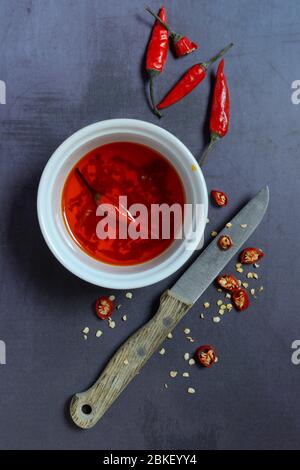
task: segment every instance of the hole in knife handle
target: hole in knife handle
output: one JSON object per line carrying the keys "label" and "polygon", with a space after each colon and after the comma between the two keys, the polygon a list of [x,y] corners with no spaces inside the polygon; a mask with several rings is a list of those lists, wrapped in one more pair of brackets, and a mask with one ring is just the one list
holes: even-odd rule
{"label": "hole in knife handle", "polygon": [[83,413],[83,414],[88,415],[90,415],[92,411],[92,407],[90,405],[86,404],[85,404],[83,405],[82,405],[81,409]]}

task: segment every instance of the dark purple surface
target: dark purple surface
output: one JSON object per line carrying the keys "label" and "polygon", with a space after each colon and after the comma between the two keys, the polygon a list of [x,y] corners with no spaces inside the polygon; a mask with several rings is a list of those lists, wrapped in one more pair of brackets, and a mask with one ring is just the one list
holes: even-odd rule
{"label": "dark purple surface", "polygon": [[[133,301],[125,300],[123,292],[112,292],[86,284],[67,272],[51,255],[39,231],[36,214],[36,191],[42,169],[57,146],[74,131],[95,121],[120,117],[138,118],[161,125],[179,137],[197,157],[202,150],[207,133],[206,118],[210,88],[210,78],[181,103],[165,111],[160,123],[149,111],[144,94],[142,62],[152,20],[143,10],[144,0],[79,1],[0,0],[0,79],[7,83],[7,105],[0,105],[1,184],[0,247],[0,338],[7,344],[7,364],[0,367],[0,449],[230,449],[299,448],[300,424],[300,368],[291,364],[291,342],[300,337],[299,291],[299,185],[300,107],[291,103],[291,82],[300,78],[299,48],[300,40],[300,5],[298,1],[177,0],[164,1],[173,27],[200,43],[199,52],[178,61],[170,54],[164,76],[157,80],[158,95],[162,96],[189,65],[208,58],[230,41],[236,44],[225,60],[232,102],[232,124],[230,132],[211,154],[204,171],[209,190],[216,187],[228,192],[231,203],[222,211],[210,206],[208,231],[219,227],[246,201],[267,183],[270,187],[271,200],[268,214],[249,242],[266,250],[266,257],[258,271],[262,279],[248,282],[255,287],[265,285],[265,291],[246,313],[227,313],[218,326],[211,321],[219,297],[214,287],[210,288],[166,343],[166,357],[156,354],[94,429],[84,432],[72,425],[68,417],[68,400],[73,393],[88,388],[121,342],[155,312],[160,293],[178,277],[178,273],[158,285],[135,291]],[[123,307],[116,315],[117,327],[111,331],[93,316],[91,305],[96,296],[106,293],[115,293]],[[215,344],[220,362],[210,370],[187,367],[181,356],[202,343]],[[169,370],[190,370],[190,379],[169,379]],[[203,300],[210,300],[213,305],[203,322],[199,318]],[[190,327],[197,342],[191,345],[184,337],[183,327]],[[88,324],[91,331],[88,341],[82,339],[81,329]],[[99,327],[105,332],[100,340],[93,335]],[[198,392],[192,397],[185,392],[192,385]],[[161,4],[154,0],[150,5],[156,10]],[[121,322],[121,315],[127,313],[128,323]],[[234,259],[227,271],[234,270]]]}

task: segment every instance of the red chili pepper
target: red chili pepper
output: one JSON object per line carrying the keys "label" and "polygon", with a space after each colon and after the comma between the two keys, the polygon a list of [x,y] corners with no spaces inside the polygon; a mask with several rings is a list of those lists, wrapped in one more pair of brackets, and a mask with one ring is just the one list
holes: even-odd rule
{"label": "red chili pepper", "polygon": [[234,290],[232,293],[232,300],[237,310],[242,311],[247,309],[249,305],[249,298],[248,294],[246,290],[239,288],[241,289]]}
{"label": "red chili pepper", "polygon": [[252,247],[250,247],[243,250],[240,256],[240,259],[241,263],[246,264],[253,264],[263,257],[264,257],[264,253],[261,249]]}
{"label": "red chili pepper", "polygon": [[221,60],[217,71],[215,85],[214,89],[212,106],[210,120],[210,142],[203,154],[201,158],[200,164],[203,165],[206,159],[208,154],[217,141],[222,138],[227,134],[229,128],[230,114],[230,100],[229,91],[225,74],[224,73],[224,60]]}
{"label": "red chili pepper", "polygon": [[220,207],[226,206],[228,203],[228,197],[224,192],[217,190],[212,190],[211,193],[211,195],[215,203]]}
{"label": "red chili pepper", "polygon": [[189,54],[198,48],[198,45],[187,38],[187,37],[177,33],[172,30],[171,29],[168,25],[164,19],[164,21],[157,15],[148,7],[146,7],[146,11],[147,11],[153,16],[168,30],[171,40],[172,40],[175,51],[177,57],[181,57],[185,55]]}
{"label": "red chili pepper", "polygon": [[201,345],[196,351],[196,355],[197,359],[201,365],[207,368],[211,367],[216,361],[216,353],[213,347],[209,345]]}
{"label": "red chili pepper", "polygon": [[97,316],[102,319],[106,319],[111,316],[111,315],[113,311],[113,304],[111,300],[107,297],[105,296],[101,296],[103,297],[98,298],[96,302],[95,308]]}
{"label": "red chili pepper", "polygon": [[163,109],[170,106],[174,104],[183,98],[190,93],[196,87],[203,81],[206,76],[206,72],[210,65],[211,65],[228,51],[233,45],[232,43],[223,49],[215,56],[210,59],[207,63],[202,63],[196,64],[186,71],[182,77],[169,92],[162,101],[158,104],[157,109]]}
{"label": "red chili pepper", "polygon": [[[155,102],[154,93],[154,78],[158,76],[163,70],[166,62],[168,50],[168,39],[169,33],[167,29],[157,20],[153,28],[151,37],[148,46],[146,60],[146,69],[149,75],[150,79],[150,96],[153,109],[154,113],[160,117],[162,116],[157,109]],[[167,22],[166,9],[162,7],[159,12],[158,17],[165,22]]]}
{"label": "red chili pepper", "polygon": [[217,280],[217,284],[224,289],[229,291],[233,291],[239,289],[240,287],[237,279],[232,275],[223,274],[223,275],[218,276]]}
{"label": "red chili pepper", "polygon": [[218,241],[218,244],[219,248],[225,251],[231,248],[233,245],[232,239],[227,235],[221,235]]}

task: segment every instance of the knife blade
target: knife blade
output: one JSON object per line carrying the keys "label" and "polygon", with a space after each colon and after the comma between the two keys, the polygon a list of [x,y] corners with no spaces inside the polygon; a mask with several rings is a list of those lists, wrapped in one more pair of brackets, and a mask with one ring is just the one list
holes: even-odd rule
{"label": "knife blade", "polygon": [[86,391],[75,394],[72,398],[70,406],[70,413],[73,420],[80,428],[87,429],[93,427],[114,402],[130,382],[134,378],[165,339],[168,333],[173,330],[180,320],[184,317],[191,307],[220,272],[237,252],[262,220],[267,208],[269,199],[269,189],[265,187],[231,220],[231,228],[225,227],[222,233],[230,235],[234,242],[233,247],[227,251],[220,250],[215,239],[209,245],[173,286],[161,296],[159,309],[155,315],[126,341],[113,356],[96,382]]}
{"label": "knife blade", "polygon": [[227,251],[222,251],[218,246],[218,237],[215,238],[185,273],[179,279],[170,290],[174,295],[182,298],[189,303],[195,303],[205,290],[224,268],[233,256],[237,253],[259,224],[263,218],[268,206],[269,198],[269,190],[267,185],[230,221],[231,227],[229,228],[225,226],[222,230],[222,234],[230,236],[233,242],[233,246]]}

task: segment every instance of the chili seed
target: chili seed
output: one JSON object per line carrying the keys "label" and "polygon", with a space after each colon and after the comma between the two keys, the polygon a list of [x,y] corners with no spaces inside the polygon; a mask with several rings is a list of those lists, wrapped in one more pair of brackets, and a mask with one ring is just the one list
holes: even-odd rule
{"label": "chili seed", "polygon": [[188,393],[190,394],[194,394],[195,393],[195,389],[191,387],[188,388]]}
{"label": "chili seed", "polygon": [[127,292],[125,295],[126,298],[131,299],[133,298],[133,294],[131,292]]}
{"label": "chili seed", "polygon": [[189,334],[190,333],[190,329],[189,328],[185,328],[184,331],[185,334]]}
{"label": "chili seed", "polygon": [[190,356],[190,354],[186,352],[184,355],[184,360],[187,360],[185,361],[189,360]]}
{"label": "chili seed", "polygon": [[205,309],[208,309],[210,307],[210,303],[208,302],[204,302],[203,305]]}
{"label": "chili seed", "polygon": [[160,355],[164,355],[165,353],[165,348],[162,348],[159,352]]}
{"label": "chili seed", "polygon": [[96,333],[96,337],[98,338],[104,333],[100,330],[97,330]]}
{"label": "chili seed", "polygon": [[195,363],[195,361],[192,357],[190,360],[189,358],[189,362],[188,360],[190,366],[194,365]]}
{"label": "chili seed", "polygon": [[213,320],[214,323],[219,323],[220,321],[220,317],[216,316],[214,316],[212,320]]}
{"label": "chili seed", "polygon": [[173,379],[174,378],[177,376],[178,372],[176,371],[170,371],[170,375]]}
{"label": "chili seed", "polygon": [[83,330],[82,332],[86,335],[88,334],[90,330],[89,331],[89,327],[86,326]]}
{"label": "chili seed", "polygon": [[214,237],[213,238],[217,236],[218,232],[214,231],[212,231],[210,235],[212,236],[210,237]]}

